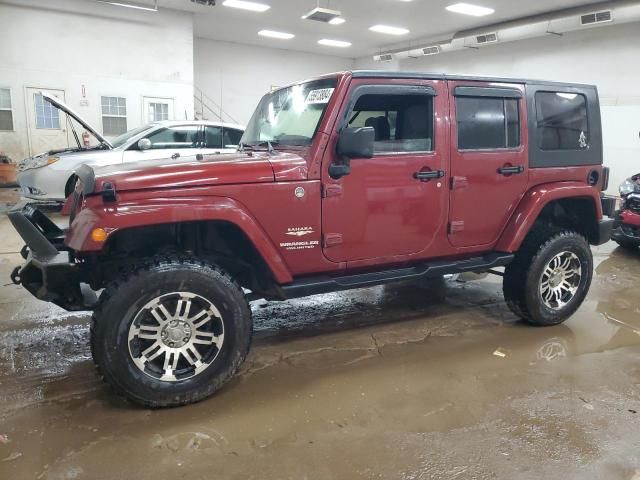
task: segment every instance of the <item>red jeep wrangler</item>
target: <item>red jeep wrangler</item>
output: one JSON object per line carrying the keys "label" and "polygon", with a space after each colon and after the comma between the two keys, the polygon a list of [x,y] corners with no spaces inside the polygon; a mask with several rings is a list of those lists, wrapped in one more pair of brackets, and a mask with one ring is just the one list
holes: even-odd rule
{"label": "red jeep wrangler", "polygon": [[235,373],[249,351],[253,329],[248,301],[255,297],[276,300],[468,271],[482,272],[505,266],[503,286],[507,303],[518,316],[535,325],[556,325],[571,315],[585,298],[592,278],[591,247],[610,240],[612,203],[600,200],[609,172],[603,167],[598,91],[592,86],[533,81],[365,71],[330,74],[264,95],[249,123],[237,154],[196,157],[190,162],[155,161],[97,169],[81,166],[75,192],[67,201],[71,212],[69,229],[61,230],[32,204],[10,212],[11,221],[27,244],[22,253],[27,263],[15,269],[11,278],[38,298],[71,310],[94,309],[91,336],[92,355],[108,383],[135,402],[150,406],[174,406],[197,401],[214,393]]}

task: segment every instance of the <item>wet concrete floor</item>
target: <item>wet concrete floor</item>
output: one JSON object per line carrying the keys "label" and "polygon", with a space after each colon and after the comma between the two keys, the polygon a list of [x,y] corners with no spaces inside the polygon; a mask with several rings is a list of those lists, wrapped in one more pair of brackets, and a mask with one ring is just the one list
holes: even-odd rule
{"label": "wet concrete floor", "polygon": [[196,405],[174,409],[146,410],[119,398],[97,377],[88,349],[88,313],[70,313],[34,299],[23,289],[8,284],[9,271],[20,262],[20,242],[3,215],[0,220],[0,479],[416,479],[640,479],[640,253],[628,253],[610,244],[595,249],[596,273],[587,301],[569,321],[557,327],[533,328],[517,320],[504,305],[498,277],[467,283],[449,280],[420,285],[405,284],[318,296],[282,303],[257,302],[253,306],[255,329],[254,345],[241,373],[215,396]]}

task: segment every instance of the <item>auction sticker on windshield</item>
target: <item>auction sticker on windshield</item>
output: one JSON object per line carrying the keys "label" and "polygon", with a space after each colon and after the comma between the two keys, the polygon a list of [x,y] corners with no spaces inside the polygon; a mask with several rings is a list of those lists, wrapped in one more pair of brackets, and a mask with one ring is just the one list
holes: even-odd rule
{"label": "auction sticker on windshield", "polygon": [[327,104],[335,88],[324,88],[322,89],[317,89],[309,91],[305,103],[308,104]]}

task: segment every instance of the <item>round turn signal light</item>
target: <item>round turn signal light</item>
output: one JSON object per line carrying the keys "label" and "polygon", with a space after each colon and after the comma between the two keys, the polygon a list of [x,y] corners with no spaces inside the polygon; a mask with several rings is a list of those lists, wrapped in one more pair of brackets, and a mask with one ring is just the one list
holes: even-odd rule
{"label": "round turn signal light", "polygon": [[107,233],[104,229],[100,228],[96,228],[92,230],[91,235],[92,240],[96,242],[104,242],[107,238]]}

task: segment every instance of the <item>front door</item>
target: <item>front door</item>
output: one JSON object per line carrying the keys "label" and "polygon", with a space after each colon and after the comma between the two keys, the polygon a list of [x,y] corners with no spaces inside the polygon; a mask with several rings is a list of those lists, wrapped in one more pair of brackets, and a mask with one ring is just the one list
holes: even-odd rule
{"label": "front door", "polygon": [[41,91],[44,90],[50,93],[54,96],[64,101],[66,93],[62,90],[35,88],[26,88],[26,98],[28,117],[28,134],[30,155],[33,155],[52,150],[65,148],[69,146],[67,132],[66,115],[50,103],[42,96]]}
{"label": "front door", "polygon": [[378,262],[399,260],[427,249],[447,219],[446,166],[448,153],[445,126],[434,121],[446,114],[447,96],[441,81],[409,80],[392,85],[363,80],[353,80],[337,127],[338,131],[345,127],[373,127],[375,131],[374,158],[350,160],[351,173],[337,180],[330,179],[328,169],[331,162],[337,162],[335,149],[328,149],[323,162],[323,248],[326,258],[336,262],[374,259]]}
{"label": "front door", "polygon": [[149,123],[175,119],[174,114],[174,99],[167,98],[143,97],[143,123]]}
{"label": "front door", "polygon": [[200,152],[199,143],[199,139],[202,129],[199,125],[173,125],[159,128],[146,135],[144,138],[148,139],[150,143],[150,148],[146,150],[140,150],[136,142],[124,152],[123,162],[132,162],[153,159],[167,159],[167,161],[193,157]]}
{"label": "front door", "polygon": [[496,241],[523,195],[528,184],[526,109],[523,85],[490,85],[477,82],[450,82],[451,152],[451,175],[449,241],[454,247],[489,246]]}

